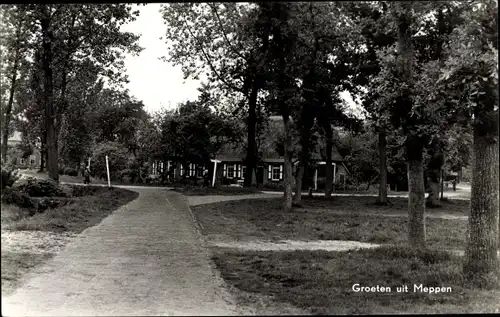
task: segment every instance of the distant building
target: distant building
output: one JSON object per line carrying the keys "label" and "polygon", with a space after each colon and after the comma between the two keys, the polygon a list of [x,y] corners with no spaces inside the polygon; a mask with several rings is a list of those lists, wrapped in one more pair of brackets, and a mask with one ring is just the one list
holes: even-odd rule
{"label": "distant building", "polygon": [[21,147],[22,143],[22,132],[18,131],[14,131],[14,133],[8,139],[7,145],[8,145],[7,157],[7,161],[13,165],[20,168],[36,168],[40,167],[41,161],[41,157],[39,149],[32,145],[32,154],[27,157],[23,157],[23,151]]}
{"label": "distant building", "polygon": [[[235,146],[231,144],[225,144],[207,166],[199,164],[189,164],[187,170],[180,164],[174,165],[172,160],[164,162],[153,162],[153,175],[159,175],[165,170],[170,171],[169,176],[172,180],[178,180],[185,176],[189,178],[202,178],[204,169],[208,170],[211,184],[227,185],[234,184],[243,184],[246,170],[245,162],[246,152],[244,145]],[[268,128],[259,153],[260,158],[255,173],[255,178],[251,181],[259,186],[272,188],[276,188],[283,185],[284,179],[284,158],[276,151],[275,146],[278,136],[283,130],[282,116],[271,116]],[[326,158],[325,145],[320,145],[313,153],[315,159],[310,162],[308,170],[303,180],[304,188],[310,186],[317,190],[324,189],[326,177]],[[333,183],[341,185],[345,184],[349,172],[335,144],[332,149],[332,163]],[[294,176],[298,165],[298,159],[293,157],[293,170]]]}

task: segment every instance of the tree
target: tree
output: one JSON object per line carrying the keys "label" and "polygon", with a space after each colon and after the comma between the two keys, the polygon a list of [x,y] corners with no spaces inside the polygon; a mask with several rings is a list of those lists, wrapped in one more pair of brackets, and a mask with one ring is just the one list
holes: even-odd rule
{"label": "tree", "polygon": [[493,1],[483,1],[474,4],[471,10],[465,11],[463,15],[466,22],[460,27],[454,30],[445,65],[442,75],[437,81],[448,95],[454,105],[473,120],[473,153],[472,168],[473,172],[470,212],[466,248],[464,262],[464,272],[467,278],[485,281],[492,280],[498,280],[499,268],[497,251],[499,243],[499,191],[498,120],[498,28],[497,3]]}
{"label": "tree", "polygon": [[[47,151],[47,165],[50,177],[58,180],[58,136],[61,125],[68,103],[67,96],[68,86],[71,81],[71,72],[75,71],[73,78],[77,77],[78,70],[76,65],[86,65],[80,61],[90,58],[99,66],[100,74],[107,76],[114,80],[123,80],[123,76],[116,76],[123,65],[123,51],[137,52],[141,49],[135,44],[138,38],[130,33],[120,32],[119,25],[133,19],[137,13],[131,12],[130,5],[122,4],[90,5],[71,5],[60,4],[56,5],[30,5],[26,15],[34,25],[39,27],[33,31],[31,45],[34,50],[34,70],[39,59],[42,66],[43,87],[41,97],[45,106],[42,134],[42,149]],[[42,49],[38,52],[40,45]]]}
{"label": "tree", "polygon": [[[361,31],[362,36],[361,41],[357,44],[358,50],[354,55],[356,68],[357,72],[354,75],[354,87],[357,87],[356,92],[361,95],[363,102],[363,106],[367,113],[372,127],[378,134],[379,178],[379,193],[377,199],[377,204],[385,205],[388,203],[387,194],[387,134],[391,129],[390,123],[386,109],[386,105],[382,104],[377,90],[370,86],[371,82],[370,77],[376,76],[380,71],[381,66],[378,58],[376,54],[377,50],[382,50],[394,44],[397,38],[393,29],[388,29],[383,26],[387,23],[388,13],[388,5],[384,2],[356,2],[347,7],[349,12]],[[358,89],[358,85],[368,89]],[[362,48],[366,45],[366,49]]]}
{"label": "tree", "polygon": [[250,186],[254,175],[258,157],[256,138],[256,132],[259,92],[264,86],[265,53],[268,48],[268,28],[262,22],[258,6],[238,3],[172,4],[162,7],[163,16],[167,26],[167,40],[171,43],[169,51],[169,61],[182,66],[185,77],[197,78],[205,70],[210,83],[217,84],[218,89],[229,94],[238,96],[243,99],[238,103],[240,108],[247,106],[247,149],[245,186]]}
{"label": "tree", "polygon": [[26,53],[28,35],[32,30],[32,26],[27,15],[27,9],[25,5],[1,5],[0,10],[2,25],[2,35],[0,39],[2,66],[1,74],[8,74],[8,81],[2,84],[3,87],[8,87],[8,99],[5,105],[2,98],[0,98],[3,118],[2,139],[2,147],[1,152],[2,158],[6,159],[8,145],[7,143],[10,132],[10,126],[13,108],[15,94],[16,94],[19,75]]}

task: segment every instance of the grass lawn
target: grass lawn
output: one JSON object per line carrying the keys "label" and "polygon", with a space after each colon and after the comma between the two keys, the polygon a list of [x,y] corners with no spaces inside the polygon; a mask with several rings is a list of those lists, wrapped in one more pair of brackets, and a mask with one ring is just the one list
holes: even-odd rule
{"label": "grass lawn", "polygon": [[187,186],[183,187],[174,187],[172,190],[176,191],[184,195],[189,196],[197,196],[218,195],[229,196],[233,195],[256,194],[262,192],[259,190],[254,188],[238,187],[200,187]]}
{"label": "grass lawn", "polygon": [[30,216],[27,210],[11,205],[2,204],[1,221],[2,237],[1,264],[2,296],[8,295],[14,291],[23,275],[30,271],[34,267],[39,265],[55,255],[55,250],[60,248],[69,241],[68,236],[82,232],[86,228],[96,225],[114,210],[138,197],[138,193],[124,189],[92,186],[74,186],[74,196],[69,204]]}
{"label": "grass lawn", "polygon": [[[303,199],[302,206],[289,213],[283,213],[281,206],[282,198],[276,198],[232,201],[196,206],[191,209],[204,229],[204,234],[214,237],[220,237],[237,240],[260,239],[280,240],[284,239],[307,240],[348,240],[384,244],[393,244],[406,243],[407,239],[407,203],[405,198],[391,198],[392,206],[378,206],[373,204],[375,197],[334,197],[330,199],[316,197],[312,199]],[[453,220],[428,218],[426,222],[428,244],[432,247],[452,249],[463,249],[465,244],[465,236],[467,221],[460,219]],[[438,209],[428,209],[428,213],[451,213],[457,215],[466,215],[468,208],[468,202],[451,200]],[[383,212],[402,217],[390,217],[380,216]]]}
{"label": "grass lawn", "polygon": [[[243,291],[271,296],[278,301],[288,303],[314,314],[365,314],[406,313],[459,313],[482,312],[500,312],[500,291],[497,284],[487,290],[479,290],[462,280],[460,259],[447,253],[439,251],[411,251],[401,247],[383,247],[378,249],[370,249],[346,252],[302,251],[280,252],[237,252],[225,249],[215,248],[213,258],[224,279],[233,286]],[[427,287],[451,287],[451,291],[433,294],[414,291],[414,284],[421,284]],[[354,284],[371,287],[376,286],[391,287],[391,292],[354,292],[352,288]],[[396,287],[408,284],[408,292],[397,292]]]}

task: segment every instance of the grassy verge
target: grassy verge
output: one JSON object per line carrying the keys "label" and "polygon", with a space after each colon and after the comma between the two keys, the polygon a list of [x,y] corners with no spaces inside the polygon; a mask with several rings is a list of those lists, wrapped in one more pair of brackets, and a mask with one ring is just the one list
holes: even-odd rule
{"label": "grassy verge", "polygon": [[[384,247],[379,249],[371,249],[348,252],[300,251],[286,252],[238,252],[215,248],[213,258],[224,279],[239,290],[273,297],[275,300],[291,304],[314,314],[332,314],[441,313],[500,312],[498,300],[500,293],[498,287],[488,290],[480,291],[462,280],[460,259],[440,251],[413,251],[397,247]],[[353,292],[353,284],[372,287],[377,285],[391,288],[391,292]],[[414,284],[430,287],[450,287],[451,291],[431,294],[414,290]],[[408,284],[408,292],[397,292],[396,287]]]}
{"label": "grassy verge", "polygon": [[216,195],[220,195],[227,196],[236,195],[253,194],[260,193],[260,190],[254,188],[236,187],[200,187],[186,186],[184,187],[174,187],[172,190],[176,191],[184,195],[189,196],[199,196]]}
{"label": "grassy verge", "polygon": [[[371,197],[336,197],[330,200],[320,199],[303,200],[303,208],[297,209],[290,213],[282,213],[281,198],[232,201],[203,205],[192,207],[193,212],[204,229],[204,234],[238,240],[257,239],[279,240],[284,239],[309,240],[349,240],[385,244],[394,244],[407,243],[407,218],[403,216],[407,213],[405,199],[393,199],[393,206],[375,206]],[[467,221],[459,219],[455,220],[428,218],[426,222],[428,243],[431,247],[451,249],[463,249],[465,245],[465,237]],[[451,201],[448,207],[439,208],[439,212],[456,214],[466,210],[461,201]],[[379,215],[383,213],[399,214],[404,217],[388,217]],[[335,211],[343,211],[345,214],[336,214]]]}
{"label": "grassy verge", "polygon": [[75,233],[79,233],[86,228],[96,225],[104,218],[109,215],[112,211],[138,197],[138,193],[119,188],[114,188],[87,186],[75,189],[78,191],[78,196],[72,198],[73,202],[60,208],[49,209],[42,213],[38,213],[30,217],[26,210],[12,206],[2,206],[2,230],[23,230],[27,231],[34,230],[43,231],[62,232],[69,231]]}
{"label": "grassy verge", "polygon": [[[2,297],[12,293],[19,284],[26,273],[55,255],[62,245],[68,242],[69,234],[77,234],[89,227],[96,225],[116,209],[136,198],[138,193],[123,189],[92,186],[74,186],[74,196],[69,204],[30,216],[29,211],[12,205],[2,205],[1,221],[2,235],[2,265],[1,269],[2,291]],[[11,242],[14,238],[18,242]]]}

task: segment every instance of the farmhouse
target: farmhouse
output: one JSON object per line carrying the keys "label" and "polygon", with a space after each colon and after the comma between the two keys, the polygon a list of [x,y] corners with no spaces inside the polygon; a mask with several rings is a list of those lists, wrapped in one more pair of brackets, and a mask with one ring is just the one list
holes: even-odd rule
{"label": "farmhouse", "polygon": [[[162,162],[153,162],[153,175],[160,175],[166,170],[169,180],[179,180],[183,178],[202,179],[205,167],[208,171],[211,185],[243,185],[246,169],[245,163],[246,153],[244,145],[225,144],[215,156],[211,159],[209,165],[191,163],[185,168],[180,163],[174,164],[172,159]],[[283,187],[284,175],[284,159],[278,150],[279,139],[282,134],[282,122],[280,116],[271,116],[264,138],[259,142],[259,159],[252,184],[259,187],[276,189]],[[326,177],[326,154],[324,144],[320,144],[314,151],[311,162],[303,180],[303,188],[313,187],[316,191],[324,188]],[[334,184],[341,185],[345,183],[349,173],[335,144],[332,149],[333,180]],[[295,176],[298,167],[299,159],[294,159],[293,170]]]}
{"label": "farmhouse", "polygon": [[7,146],[8,144],[7,158],[8,162],[13,165],[19,168],[39,168],[41,161],[41,157],[39,149],[35,146],[30,146],[29,151],[23,147],[22,133],[19,131],[14,131],[12,135],[8,139]]}

